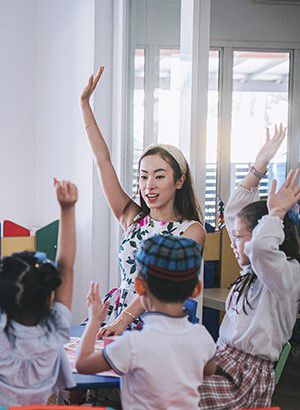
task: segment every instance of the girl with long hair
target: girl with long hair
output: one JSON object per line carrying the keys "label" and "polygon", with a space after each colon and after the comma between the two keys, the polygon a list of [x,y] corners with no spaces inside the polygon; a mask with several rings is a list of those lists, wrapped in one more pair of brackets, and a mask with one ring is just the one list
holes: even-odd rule
{"label": "girl with long hair", "polygon": [[220,328],[215,359],[217,364],[216,374],[206,378],[200,388],[200,397],[199,408],[204,409],[234,410],[244,408],[270,407],[275,384],[274,366],[280,355],[283,345],[290,339],[300,305],[300,269],[299,238],[296,227],[290,216],[290,211],[300,199],[299,175],[300,169],[290,171],[282,187],[276,193],[276,180],[273,181],[267,201],[259,199],[258,187],[260,179],[265,175],[269,163],[276,153],[285,136],[285,131],[281,124],[271,139],[267,129],[267,140],[259,152],[253,165],[244,179],[233,193],[225,209],[225,223],[231,238],[233,251],[242,270],[240,276],[233,284],[226,302],[226,312]]}

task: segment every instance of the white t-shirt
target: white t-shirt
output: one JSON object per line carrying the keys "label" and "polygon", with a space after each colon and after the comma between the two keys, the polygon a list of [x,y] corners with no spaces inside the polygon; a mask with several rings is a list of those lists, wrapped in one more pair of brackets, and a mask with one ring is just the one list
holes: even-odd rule
{"label": "white t-shirt", "polygon": [[[300,296],[300,265],[296,259],[288,260],[284,252],[279,250],[279,246],[284,240],[283,223],[279,218],[266,215],[259,222],[252,233],[252,239],[245,243],[244,251],[251,262],[252,269],[258,277],[251,287],[248,294],[248,300],[253,309],[246,306],[246,315],[242,308],[243,298],[242,296],[236,306],[237,293],[234,294],[229,308],[229,302],[232,292],[228,295],[226,305],[226,313],[220,328],[219,336],[222,341],[228,343],[249,354],[273,361],[278,360],[283,345],[291,338],[292,332],[300,306],[299,302]],[[239,186],[231,197],[225,210],[225,221],[230,237],[232,234],[233,224],[235,216],[245,205],[257,201],[259,197],[257,189],[249,191]],[[247,267],[241,273],[246,273]]]}
{"label": "white t-shirt", "polygon": [[152,409],[159,410],[168,409],[172,410],[197,409],[199,400],[198,386],[202,383],[204,367],[213,357],[215,352],[215,344],[212,338],[203,326],[191,324],[186,317],[176,318],[160,313],[149,312],[143,316],[144,328],[140,331],[129,331],[108,346],[103,351],[103,355],[114,370],[123,377],[121,383],[121,391],[122,405],[125,410],[139,410]]}

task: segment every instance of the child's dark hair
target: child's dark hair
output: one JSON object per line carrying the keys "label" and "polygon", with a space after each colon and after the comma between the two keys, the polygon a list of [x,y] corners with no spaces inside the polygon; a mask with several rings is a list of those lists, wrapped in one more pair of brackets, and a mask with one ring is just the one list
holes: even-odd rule
{"label": "child's dark hair", "polygon": [[142,271],[139,268],[138,275],[147,283],[149,290],[159,301],[169,303],[182,303],[189,298],[192,294],[195,287],[198,282],[198,278],[196,277],[182,283],[179,283],[157,278],[150,275],[144,275]]}
{"label": "child's dark hair", "polygon": [[1,262],[0,273],[0,307],[7,315],[8,322],[13,320],[25,325],[34,326],[46,318],[50,311],[50,303],[51,293],[57,289],[61,283],[60,275],[56,268],[49,262],[44,263],[39,259],[34,256],[35,252],[23,251],[25,252],[15,253],[8,257],[4,257]]}
{"label": "child's dark hair", "polygon": [[[285,253],[288,259],[292,258],[297,260],[300,264],[300,251],[299,236],[295,225],[287,214],[286,214],[283,220],[284,227],[283,229],[285,237],[284,242],[278,248]],[[238,218],[242,219],[246,226],[251,233],[258,224],[258,222],[263,216],[268,214],[267,200],[260,200],[247,205],[237,214]]]}
{"label": "child's dark hair", "polygon": [[201,247],[192,239],[173,236],[156,235],[144,241],[143,241],[135,256],[138,266],[138,275],[147,283],[150,293],[162,302],[173,303],[183,302],[191,296],[199,280],[199,276],[201,261]]}
{"label": "child's dark hair", "polygon": [[[284,227],[283,229],[285,237],[283,242],[278,248],[285,253],[288,259],[296,259],[300,264],[300,251],[299,236],[295,225],[288,215],[287,213],[283,220]],[[259,221],[263,216],[268,214],[267,200],[259,200],[244,207],[237,215],[245,224],[248,231],[251,232],[257,226]],[[238,302],[242,295],[244,295],[243,302],[243,310],[245,314],[247,314],[246,307],[253,309],[248,299],[248,293],[252,284],[256,281],[257,277],[255,273],[250,266],[246,274],[238,277],[231,285],[234,289],[234,293],[238,293],[236,303]],[[229,306],[231,301],[230,299]]]}

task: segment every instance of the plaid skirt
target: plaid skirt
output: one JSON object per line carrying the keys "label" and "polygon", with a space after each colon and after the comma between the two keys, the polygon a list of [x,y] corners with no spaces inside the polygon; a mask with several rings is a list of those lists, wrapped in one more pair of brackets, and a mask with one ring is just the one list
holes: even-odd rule
{"label": "plaid skirt", "polygon": [[274,363],[270,361],[259,358],[243,352],[231,345],[218,341],[215,359],[218,367],[215,375],[204,377],[203,383],[199,388],[200,398],[199,409],[222,410],[234,410],[242,408],[270,407],[275,385]]}

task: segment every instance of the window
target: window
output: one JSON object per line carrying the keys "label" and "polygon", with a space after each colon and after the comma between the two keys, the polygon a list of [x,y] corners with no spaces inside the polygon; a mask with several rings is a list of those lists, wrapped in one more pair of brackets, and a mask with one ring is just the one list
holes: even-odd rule
{"label": "window", "polygon": [[[275,124],[282,122],[284,126],[288,126],[289,106],[289,79],[291,52],[233,50],[226,48],[218,50],[211,50],[209,56],[209,73],[206,156],[205,220],[215,227],[218,213],[218,202],[220,198],[225,202],[238,182],[242,180],[248,171],[249,163],[253,162],[258,151],[266,139],[265,131],[266,127],[270,128],[271,135],[273,135]],[[266,196],[269,190],[271,181],[276,178],[281,186],[286,176],[287,144],[286,139],[279,151],[269,166],[266,175],[262,180],[259,187],[261,196]],[[222,150],[228,150],[228,155],[223,155]],[[225,179],[217,176],[226,175]],[[222,113],[218,108],[222,106]],[[232,110],[227,110],[230,105]]]}
{"label": "window", "polygon": [[[157,71],[155,68],[155,61],[156,59],[154,49],[145,56],[145,49],[135,49],[134,70],[133,123],[133,183],[132,190],[133,196],[136,192],[137,182],[137,173],[138,161],[143,151],[149,143],[164,143],[178,146],[179,140],[179,130],[180,76],[180,57],[179,50],[175,49],[162,49],[158,50],[159,62]],[[145,70],[146,62],[146,58],[148,67],[151,67],[147,75]]]}
{"label": "window", "polygon": [[134,84],[133,107],[133,183],[132,190],[133,196],[136,192],[137,188],[137,175],[138,161],[143,151],[144,147],[144,115],[145,111],[144,109],[145,91],[144,87],[145,75],[145,54],[144,49],[135,49],[134,70]]}
{"label": "window", "polygon": [[220,50],[211,50],[209,53],[209,67],[208,71],[209,75],[208,96],[207,119],[207,132],[206,155],[206,165],[205,188],[205,221],[215,227],[216,221],[217,199],[217,153],[218,131],[219,83],[219,72]]}
{"label": "window", "polygon": [[180,57],[179,50],[161,49],[159,53],[159,87],[156,91],[155,96],[156,98],[157,110],[154,110],[155,120],[155,129],[157,129],[157,142],[171,144],[179,147],[179,122],[180,118],[179,114],[180,94]]}
{"label": "window", "polygon": [[[217,228],[218,201],[222,199],[224,203],[238,182],[243,179],[259,148],[265,140],[265,128],[269,127],[272,135],[274,131],[274,125],[282,122],[284,126],[288,126],[289,110],[289,93],[291,52],[254,50],[236,50],[229,47],[209,50],[209,76],[207,118],[207,130],[205,176],[205,221]],[[137,162],[144,148],[150,143],[165,143],[180,146],[180,99],[181,83],[180,72],[183,68],[179,49],[155,47],[145,49],[139,48],[135,50],[134,71],[133,124],[133,193],[136,193]],[[260,185],[260,194],[264,196],[268,193],[270,182],[275,177],[281,185],[285,177],[287,157],[287,146],[286,141],[268,168],[267,173]],[[222,150],[226,150],[226,155],[222,155]]]}
{"label": "window", "polygon": [[[230,154],[231,170],[231,190],[244,177],[248,170],[248,163],[254,160],[256,154],[265,140],[265,128],[269,127],[272,135],[274,131],[274,125],[282,122],[285,127],[288,123],[288,106],[289,62],[290,58],[289,53],[256,51],[234,51],[233,58],[233,81],[232,104],[231,133],[231,150]],[[269,185],[273,178],[277,178],[280,184],[284,181],[285,177],[287,144],[285,140],[280,150],[270,165],[266,177],[261,181],[260,190],[261,195],[268,195]]]}

